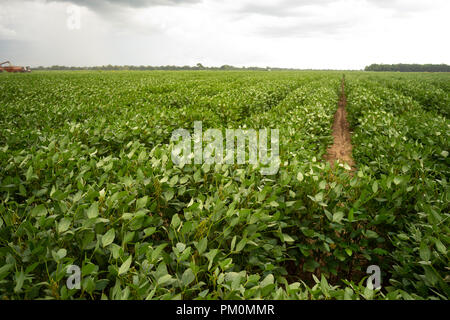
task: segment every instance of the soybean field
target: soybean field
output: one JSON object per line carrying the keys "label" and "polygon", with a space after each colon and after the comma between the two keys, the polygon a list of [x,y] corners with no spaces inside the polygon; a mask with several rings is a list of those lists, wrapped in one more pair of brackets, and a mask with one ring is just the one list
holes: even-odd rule
{"label": "soybean field", "polygon": [[[405,73],[337,71],[41,71],[28,74],[0,74],[0,299],[389,299],[449,299],[450,193],[450,73]],[[196,163],[192,153],[181,163],[173,162],[174,132],[180,129],[193,134],[199,122],[204,134],[210,128],[222,133],[225,146],[226,130],[278,129],[279,155],[275,173],[263,174],[259,164],[218,161]],[[369,285],[370,270],[377,270],[379,285]],[[343,149],[333,148],[340,137],[347,143]],[[250,152],[252,144],[247,142],[245,151]]]}

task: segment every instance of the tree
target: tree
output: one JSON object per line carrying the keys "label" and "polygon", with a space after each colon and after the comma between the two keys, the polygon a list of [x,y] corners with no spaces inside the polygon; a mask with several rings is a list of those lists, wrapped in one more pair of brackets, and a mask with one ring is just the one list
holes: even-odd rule
{"label": "tree", "polygon": [[365,71],[386,71],[409,72],[450,72],[450,66],[445,64],[390,64],[392,65],[386,64],[374,64],[365,67]]}

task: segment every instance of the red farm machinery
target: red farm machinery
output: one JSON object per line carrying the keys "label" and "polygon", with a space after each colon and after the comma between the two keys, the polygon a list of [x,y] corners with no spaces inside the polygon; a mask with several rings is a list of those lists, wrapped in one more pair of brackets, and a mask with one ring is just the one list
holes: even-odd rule
{"label": "red farm machinery", "polygon": [[10,62],[11,61],[6,61],[1,63],[0,64],[0,72],[7,71],[5,72],[15,73],[19,72],[22,73],[31,72],[31,71],[30,67],[17,66],[13,66]]}

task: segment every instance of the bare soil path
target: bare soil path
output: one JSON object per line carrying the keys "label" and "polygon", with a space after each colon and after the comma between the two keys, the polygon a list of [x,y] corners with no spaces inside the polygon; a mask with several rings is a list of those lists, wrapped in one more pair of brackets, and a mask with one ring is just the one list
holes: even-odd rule
{"label": "bare soil path", "polygon": [[337,160],[347,163],[352,169],[354,165],[354,161],[352,157],[352,151],[351,136],[350,131],[349,124],[347,120],[347,113],[345,108],[347,103],[345,93],[345,82],[343,77],[341,84],[341,91],[337,111],[334,118],[334,122],[332,128],[333,131],[332,134],[334,141],[333,145],[329,147],[325,156],[325,159],[330,162],[331,166],[334,166],[334,162]]}
{"label": "bare soil path", "polygon": [[[334,118],[334,122],[332,126],[332,135],[335,142],[327,149],[327,153],[324,155],[324,159],[330,163],[333,168],[336,160],[342,163],[347,163],[352,169],[348,174],[353,177],[354,165],[354,161],[352,157],[352,149],[350,129],[347,119],[346,105],[347,103],[345,93],[345,82],[343,77],[341,84],[341,88],[337,111],[336,112]],[[286,266],[289,276],[292,276],[292,281],[296,281],[300,278],[310,284],[311,286],[315,284],[311,273],[301,271],[303,262],[287,261],[287,266]],[[340,281],[340,276],[334,276],[329,279],[336,283]],[[320,277],[320,273],[319,269],[316,269],[315,276]],[[319,263],[323,264],[324,260],[319,257]],[[351,269],[347,276],[352,277]],[[344,206],[344,203],[337,204]],[[331,176],[334,176],[331,171]],[[308,240],[310,244],[311,239]]]}

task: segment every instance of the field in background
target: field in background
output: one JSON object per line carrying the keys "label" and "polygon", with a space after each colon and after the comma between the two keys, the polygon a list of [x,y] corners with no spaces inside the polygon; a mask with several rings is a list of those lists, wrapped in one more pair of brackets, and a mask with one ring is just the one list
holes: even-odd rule
{"label": "field in background", "polygon": [[[450,208],[449,204],[450,74],[344,72],[348,119],[351,127],[355,171],[351,172],[346,164],[331,168],[324,156],[333,139],[331,129],[338,102],[343,72],[250,72],[246,71],[112,72],[39,72],[0,76],[0,299],[37,298],[68,299],[76,298],[141,299],[408,299],[431,298],[446,299],[450,296],[449,283]],[[176,166],[172,162],[170,140],[173,131],[181,127],[193,132],[194,121],[202,121],[203,128],[264,128],[279,129],[281,165],[277,175],[261,176],[258,166],[214,164]],[[367,268],[376,264],[381,270],[382,290],[366,288]],[[81,289],[68,289],[66,284],[70,264],[81,267]]]}

